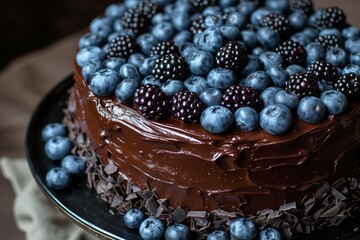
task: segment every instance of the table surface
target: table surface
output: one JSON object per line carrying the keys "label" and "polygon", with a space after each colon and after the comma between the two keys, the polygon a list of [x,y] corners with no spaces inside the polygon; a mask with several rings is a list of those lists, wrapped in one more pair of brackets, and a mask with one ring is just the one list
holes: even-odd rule
{"label": "table surface", "polygon": [[[25,157],[24,142],[27,125],[32,113],[39,102],[46,93],[60,81],[72,72],[72,65],[76,51],[77,42],[82,33],[77,33],[52,44],[43,49],[24,56],[10,63],[7,68],[0,71],[0,94],[1,98],[0,105],[0,111],[2,115],[0,119],[0,156],[21,157]],[[0,188],[2,192],[0,199],[0,214],[1,218],[0,231],[4,239],[13,240],[18,240],[25,239],[24,234],[17,230],[12,215],[12,207],[14,198],[14,194],[9,183],[0,175]],[[345,11],[348,16],[349,22],[356,26],[360,27],[360,1],[354,0],[314,0],[315,7],[335,6],[339,6]]]}

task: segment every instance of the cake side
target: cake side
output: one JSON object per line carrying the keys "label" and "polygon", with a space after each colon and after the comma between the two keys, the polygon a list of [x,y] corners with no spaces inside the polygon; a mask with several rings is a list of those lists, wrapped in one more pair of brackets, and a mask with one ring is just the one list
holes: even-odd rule
{"label": "cake side", "polygon": [[305,196],[311,194],[322,180],[334,181],[343,176],[348,176],[352,172],[357,173],[355,153],[359,147],[359,123],[360,109],[356,103],[350,105],[345,113],[340,116],[331,116],[319,124],[310,124],[294,119],[293,129],[287,134],[280,136],[272,136],[260,129],[247,133],[234,129],[225,134],[215,135],[207,132],[198,125],[190,125],[173,118],[157,121],[152,121],[145,119],[129,106],[122,105],[115,97],[102,98],[94,95],[88,87],[77,66],[75,66],[75,98],[76,108],[75,117],[83,130],[90,139],[96,152],[105,166],[110,160],[118,167],[119,173],[143,189],[152,189],[159,197],[169,199],[174,206],[182,206],[192,210],[212,210],[220,208],[230,211],[240,209],[245,212],[252,213],[268,208],[275,209],[283,203],[295,201],[299,203]]}

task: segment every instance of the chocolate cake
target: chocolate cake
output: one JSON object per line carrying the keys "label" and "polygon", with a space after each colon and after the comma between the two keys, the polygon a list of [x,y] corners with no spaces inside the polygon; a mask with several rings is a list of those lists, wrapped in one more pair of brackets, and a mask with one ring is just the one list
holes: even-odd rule
{"label": "chocolate cake", "polygon": [[[261,122],[262,109],[274,103],[267,103],[261,94],[267,88],[286,89],[292,91],[290,84],[295,84],[294,74],[303,81],[305,74],[288,70],[289,61],[305,71],[307,64],[325,60],[323,55],[306,63],[307,46],[318,36],[320,30],[336,27],[344,40],[353,41],[360,33],[345,35],[350,28],[343,22],[326,18],[326,12],[332,12],[331,8],[315,12],[319,16],[311,23],[311,17],[300,27],[292,20],[281,26],[281,34],[277,34],[276,23],[301,12],[301,4],[276,10],[271,2],[241,1],[225,6],[198,6],[199,1],[141,1],[132,7],[129,1],[109,7],[104,17],[99,17],[92,24],[88,36],[101,38],[101,41],[87,41],[90,37],[82,38],[77,61],[74,65],[74,83],[70,105],[74,107],[68,116],[68,124],[74,139],[83,134],[88,141],[87,146],[100,162],[92,161],[88,170],[90,182],[100,184],[111,183],[112,195],[106,199],[116,206],[131,207],[126,202],[134,202],[131,197],[126,200],[117,198],[121,194],[143,200],[139,207],[145,208],[150,215],[173,217],[168,223],[175,222],[174,212],[180,211],[187,216],[176,220],[185,221],[189,218],[206,219],[212,213],[220,213],[200,231],[201,224],[192,227],[206,236],[206,228],[220,227],[226,222],[239,215],[249,216],[262,227],[270,225],[282,229],[283,236],[288,237],[297,232],[310,232],[319,226],[319,216],[341,202],[347,202],[336,214],[327,214],[322,226],[341,223],[335,216],[351,216],[350,210],[357,207],[354,195],[347,197],[344,189],[358,190],[353,186],[359,174],[360,126],[360,111],[356,61],[346,60],[346,64],[354,63],[346,67],[336,61],[332,62],[338,74],[335,80],[317,79],[313,71],[319,75],[322,68],[315,66],[307,72],[317,80],[312,96],[320,98],[320,93],[326,91],[342,92],[347,98],[347,108],[339,114],[330,114],[331,109],[327,109],[327,115],[317,122],[306,121],[296,109],[291,111],[291,126],[280,134],[274,134],[261,125],[251,131],[245,131],[234,123],[221,133],[213,132],[205,127],[202,121],[204,109],[212,106],[204,102],[200,114],[192,116],[194,120],[190,123],[176,117],[171,107],[173,97],[162,93],[164,83],[174,80],[185,82],[183,91],[195,92],[196,97],[189,97],[187,102],[198,98],[204,90],[195,80],[196,89],[189,86],[190,78],[199,77],[207,81],[207,86],[216,89],[209,78],[210,70],[197,74],[190,61],[185,49],[191,46],[214,56],[213,68],[231,69],[237,80],[229,85],[250,86],[260,97],[261,105],[241,105],[258,110]],[[151,113],[139,109],[139,104],[132,100],[142,86],[155,86],[156,93],[148,92],[164,103]],[[288,72],[282,85],[277,80],[263,55],[256,55],[255,48],[261,48],[263,52],[271,51],[285,60],[276,67]],[[221,44],[216,51],[207,49],[193,39],[193,32],[201,40],[206,29],[216,29],[222,36]],[[279,43],[291,38],[296,44],[286,43],[288,48],[297,47],[288,57],[285,46],[278,51],[262,40],[259,32],[261,28],[278,35]],[[155,32],[156,25],[162,25],[171,12],[184,14],[194,20],[184,27],[174,18],[169,20],[173,33],[162,34]],[[264,71],[270,82],[261,90],[241,80],[258,71]],[[135,79],[138,84],[132,91],[131,101],[119,97],[116,87],[125,79]],[[94,79],[101,69],[109,69],[116,74],[114,82],[100,90]],[[157,42],[168,43],[154,46],[150,53],[140,42],[140,35],[153,34]],[[268,219],[275,211],[297,217],[297,223],[292,225],[284,219],[276,223]],[[244,6],[261,8],[266,14],[262,22],[257,23],[252,17],[256,8],[245,14]],[[238,29],[239,35],[230,36],[216,28],[233,24]],[[308,31],[315,32],[308,43],[295,41],[295,35]],[[229,18],[239,16],[232,12],[242,13],[248,20],[250,25],[240,25]],[[153,63],[151,71],[142,71],[145,59],[157,58]],[[247,43],[245,31],[258,33],[254,43]],[[107,177],[93,178],[95,166],[99,166]],[[190,41],[180,41],[176,34],[186,30]],[[131,64],[138,72],[132,75],[122,68],[126,64]],[[294,91],[301,99],[305,99],[309,89],[301,89],[301,93]],[[105,62],[117,57],[121,63],[118,67]],[[114,30],[108,22],[123,29],[116,29],[117,36],[107,40]],[[168,202],[163,213],[158,213],[161,200]],[[341,88],[339,79],[347,79],[351,86]],[[149,199],[156,199],[155,210],[149,207]],[[355,69],[352,77],[346,75],[351,65]],[[223,95],[230,86],[217,88]],[[150,193],[149,198],[141,198],[141,193]],[[179,70],[167,66],[179,63]],[[258,59],[256,64],[249,66],[252,58]],[[87,75],[86,67],[96,70]],[[302,54],[300,62],[296,62],[299,57],[291,54]],[[225,96],[219,106],[226,106]],[[81,141],[77,146],[78,150],[84,147]],[[322,204],[330,199],[334,199],[333,203]],[[102,67],[95,69],[97,60]],[[351,51],[343,45],[346,52],[351,55]],[[225,55],[224,45],[230,53]],[[242,61],[233,60],[240,56]],[[99,37],[107,31],[106,37]],[[134,60],[135,53],[140,60]],[[218,13],[222,14],[220,21]],[[84,57],[86,50],[89,54]],[[325,85],[331,89],[324,89]]]}

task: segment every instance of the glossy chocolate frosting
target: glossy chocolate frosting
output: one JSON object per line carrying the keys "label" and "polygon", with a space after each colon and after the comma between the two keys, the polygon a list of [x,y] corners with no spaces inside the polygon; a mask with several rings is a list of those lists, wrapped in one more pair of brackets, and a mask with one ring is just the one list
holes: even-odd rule
{"label": "glossy chocolate frosting", "polygon": [[358,103],[352,103],[344,114],[338,117],[330,116],[320,124],[308,124],[294,117],[293,127],[286,135],[272,136],[260,129],[250,132],[243,132],[235,128],[225,134],[215,135],[208,132],[198,124],[189,125],[173,118],[157,121],[145,119],[130,106],[123,105],[114,97],[98,97],[93,94],[81,74],[81,70],[75,63],[74,74],[75,81],[74,98],[76,108],[75,119],[90,139],[95,150],[104,165],[111,162],[118,167],[118,172],[139,187],[152,189],[159,197],[169,199],[174,207],[182,206],[191,210],[212,210],[220,208],[230,211],[243,211],[247,213],[255,213],[260,210],[276,208],[284,203],[294,201],[298,203],[307,195],[312,194],[322,180],[331,181],[346,176],[358,173],[358,160],[354,154],[359,150],[360,130],[360,108]]}

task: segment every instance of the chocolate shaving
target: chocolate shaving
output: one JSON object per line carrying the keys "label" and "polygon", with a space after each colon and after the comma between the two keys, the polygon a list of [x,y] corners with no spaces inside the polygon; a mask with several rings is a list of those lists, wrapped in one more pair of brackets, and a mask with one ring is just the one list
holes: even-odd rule
{"label": "chocolate shaving", "polygon": [[111,204],[111,207],[115,208],[116,207],[117,207],[123,202],[124,198],[124,197],[120,195],[116,195]]}
{"label": "chocolate shaving", "polygon": [[146,190],[138,192],[137,193],[142,199],[147,200],[151,198],[152,198],[153,195],[151,191],[149,190]]}
{"label": "chocolate shaving", "polygon": [[104,171],[109,175],[113,174],[114,173],[118,170],[118,167],[115,166],[112,161],[109,161],[108,165],[105,167]]}
{"label": "chocolate shaving", "polygon": [[203,218],[206,218],[207,212],[205,211],[190,211],[187,213],[187,217]]}
{"label": "chocolate shaving", "polygon": [[145,204],[145,208],[152,214],[155,215],[157,214],[159,205],[157,201],[152,198],[151,198],[147,200]]}
{"label": "chocolate shaving", "polygon": [[174,222],[183,222],[187,217],[187,212],[183,209],[181,207],[177,207],[172,214],[172,219],[173,217]]}

